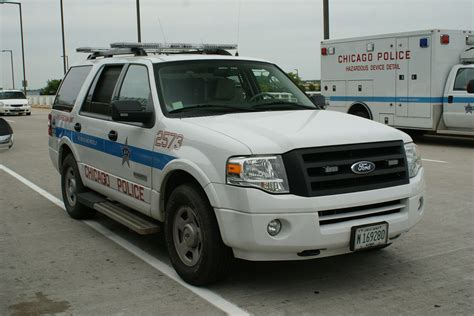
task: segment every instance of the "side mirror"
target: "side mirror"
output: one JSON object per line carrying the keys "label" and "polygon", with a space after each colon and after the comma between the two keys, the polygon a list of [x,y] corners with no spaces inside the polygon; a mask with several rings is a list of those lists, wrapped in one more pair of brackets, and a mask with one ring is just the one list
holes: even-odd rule
{"label": "side mirror", "polygon": [[131,122],[149,123],[153,117],[153,112],[148,110],[144,110],[140,102],[135,100],[118,100],[112,102],[112,118],[114,121]]}
{"label": "side mirror", "polygon": [[316,94],[309,97],[310,99],[313,103],[315,105],[320,109],[325,109],[326,103],[325,103],[326,101],[324,96],[320,94]]}
{"label": "side mirror", "polygon": [[468,83],[467,87],[466,91],[467,89],[467,93],[474,93],[474,80],[470,80]]}

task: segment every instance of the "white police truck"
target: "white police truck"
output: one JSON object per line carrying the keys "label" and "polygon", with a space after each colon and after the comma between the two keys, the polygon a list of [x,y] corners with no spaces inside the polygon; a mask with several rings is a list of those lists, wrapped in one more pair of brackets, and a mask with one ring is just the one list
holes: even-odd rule
{"label": "white police truck", "polygon": [[[250,260],[293,260],[317,258],[385,247],[420,221],[424,210],[424,171],[415,145],[407,134],[379,123],[345,114],[319,110],[282,70],[272,63],[251,58],[231,56],[234,45],[117,43],[103,49],[83,48],[78,50],[90,54],[87,61],[70,69],[62,82],[49,117],[49,151],[53,163],[60,173],[63,198],[68,215],[76,219],[90,218],[98,211],[125,225],[140,234],[153,234],[163,229],[171,262],[180,276],[189,283],[201,285],[216,281],[232,269],[230,264],[234,257]],[[276,98],[277,94],[289,94],[288,98]]]}
{"label": "white police truck", "polygon": [[428,30],[420,31],[342,39],[326,40],[321,42],[321,88],[328,101],[328,109],[356,115],[402,129],[425,132],[474,136],[474,95],[467,92],[469,82],[474,85],[474,37],[473,31],[451,30]]}

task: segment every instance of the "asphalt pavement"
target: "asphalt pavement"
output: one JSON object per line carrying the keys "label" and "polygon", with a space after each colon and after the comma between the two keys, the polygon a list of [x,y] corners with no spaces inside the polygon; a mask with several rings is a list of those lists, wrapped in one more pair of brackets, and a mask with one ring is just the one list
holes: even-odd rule
{"label": "asphalt pavement", "polygon": [[389,247],[381,251],[294,262],[258,262],[236,261],[229,278],[208,288],[194,288],[180,281],[170,267],[162,235],[140,236],[102,216],[90,221],[83,222],[70,219],[61,207],[60,178],[49,159],[47,143],[47,110],[34,109],[31,116],[6,117],[15,132],[15,145],[10,151],[0,153],[0,315],[78,314],[83,315],[147,315],[151,314],[202,315],[236,314],[275,315],[315,314],[332,315],[364,314],[445,315],[472,315],[474,304],[474,141],[439,137],[423,137],[415,139],[422,155],[427,179],[426,209],[424,217],[419,224]]}

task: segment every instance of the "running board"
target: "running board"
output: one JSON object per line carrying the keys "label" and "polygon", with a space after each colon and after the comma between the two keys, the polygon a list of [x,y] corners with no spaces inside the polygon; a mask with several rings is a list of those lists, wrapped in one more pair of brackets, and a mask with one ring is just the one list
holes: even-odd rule
{"label": "running board", "polygon": [[436,133],[440,135],[445,135],[464,136],[468,136],[473,137],[474,135],[474,131],[470,130],[437,130]]}
{"label": "running board", "polygon": [[120,204],[117,204],[110,201],[103,196],[93,192],[86,192],[78,195],[78,202],[96,210],[110,218],[122,224],[141,235],[153,234],[160,231],[160,227],[157,223],[134,211]]}

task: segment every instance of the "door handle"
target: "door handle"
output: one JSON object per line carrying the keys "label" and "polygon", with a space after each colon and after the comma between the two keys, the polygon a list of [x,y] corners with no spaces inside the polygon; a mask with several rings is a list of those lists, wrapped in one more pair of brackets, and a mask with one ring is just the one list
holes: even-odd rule
{"label": "door handle", "polygon": [[112,130],[108,133],[108,138],[113,141],[116,141],[118,137],[118,133],[116,131]]}
{"label": "door handle", "polygon": [[74,128],[77,132],[80,132],[81,130],[81,124],[79,123],[75,123]]}
{"label": "door handle", "polygon": [[451,95],[449,96],[448,97],[448,101],[446,102],[450,103],[453,103],[453,96]]}

